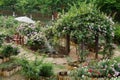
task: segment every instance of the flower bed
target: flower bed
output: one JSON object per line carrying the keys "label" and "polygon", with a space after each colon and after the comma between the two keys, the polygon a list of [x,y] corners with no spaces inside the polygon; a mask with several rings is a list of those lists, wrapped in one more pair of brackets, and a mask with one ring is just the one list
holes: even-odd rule
{"label": "flower bed", "polygon": [[98,62],[93,61],[95,62],[90,62],[86,65],[84,66],[82,65],[80,66],[76,69],[71,71],[70,73],[71,77],[76,77],[80,78],[84,76],[86,76],[92,78],[108,78],[119,77],[120,75],[120,66],[119,62],[117,62],[113,60],[113,61],[108,59],[106,60],[102,60]]}
{"label": "flower bed", "polygon": [[6,68],[1,68],[0,71],[0,75],[3,76],[7,76],[7,77],[12,75],[20,70],[21,70],[21,66],[17,65],[14,65],[10,66]]}

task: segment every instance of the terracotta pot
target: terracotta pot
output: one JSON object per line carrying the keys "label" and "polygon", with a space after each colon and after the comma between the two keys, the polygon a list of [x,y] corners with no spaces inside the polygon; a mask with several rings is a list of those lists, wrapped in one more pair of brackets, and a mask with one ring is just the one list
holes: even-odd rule
{"label": "terracotta pot", "polygon": [[69,80],[71,79],[67,76],[62,76],[58,75],[58,79],[56,80]]}
{"label": "terracotta pot", "polygon": [[58,75],[58,80],[70,80],[68,75],[67,72],[68,71],[61,71],[63,72],[59,72]]}
{"label": "terracotta pot", "polygon": [[99,80],[97,78],[93,78],[90,80]]}

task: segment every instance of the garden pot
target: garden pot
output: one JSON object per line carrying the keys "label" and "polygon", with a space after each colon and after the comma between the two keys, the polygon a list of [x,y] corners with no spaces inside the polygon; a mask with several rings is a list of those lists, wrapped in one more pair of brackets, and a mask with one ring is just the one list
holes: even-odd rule
{"label": "garden pot", "polygon": [[97,78],[93,78],[90,80],[99,80]]}
{"label": "garden pot", "polygon": [[59,72],[58,75],[58,80],[70,80],[68,75],[67,72],[68,71],[61,71],[63,72]]}
{"label": "garden pot", "polygon": [[62,76],[58,75],[58,79],[56,80],[69,80],[71,79],[67,76]]}

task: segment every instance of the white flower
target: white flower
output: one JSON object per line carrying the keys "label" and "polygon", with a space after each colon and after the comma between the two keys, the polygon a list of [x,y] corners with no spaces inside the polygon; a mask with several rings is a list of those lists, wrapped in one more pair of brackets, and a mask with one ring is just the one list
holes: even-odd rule
{"label": "white flower", "polygon": [[82,79],[83,78],[86,76],[82,75]]}

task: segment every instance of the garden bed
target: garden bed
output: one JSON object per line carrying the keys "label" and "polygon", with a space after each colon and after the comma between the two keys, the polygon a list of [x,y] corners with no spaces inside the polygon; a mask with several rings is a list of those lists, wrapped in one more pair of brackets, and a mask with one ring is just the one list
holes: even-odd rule
{"label": "garden bed", "polygon": [[4,63],[0,64],[0,76],[2,76],[7,77],[12,75],[17,72],[21,69],[21,66],[20,65],[15,63],[13,59],[9,61]]}

